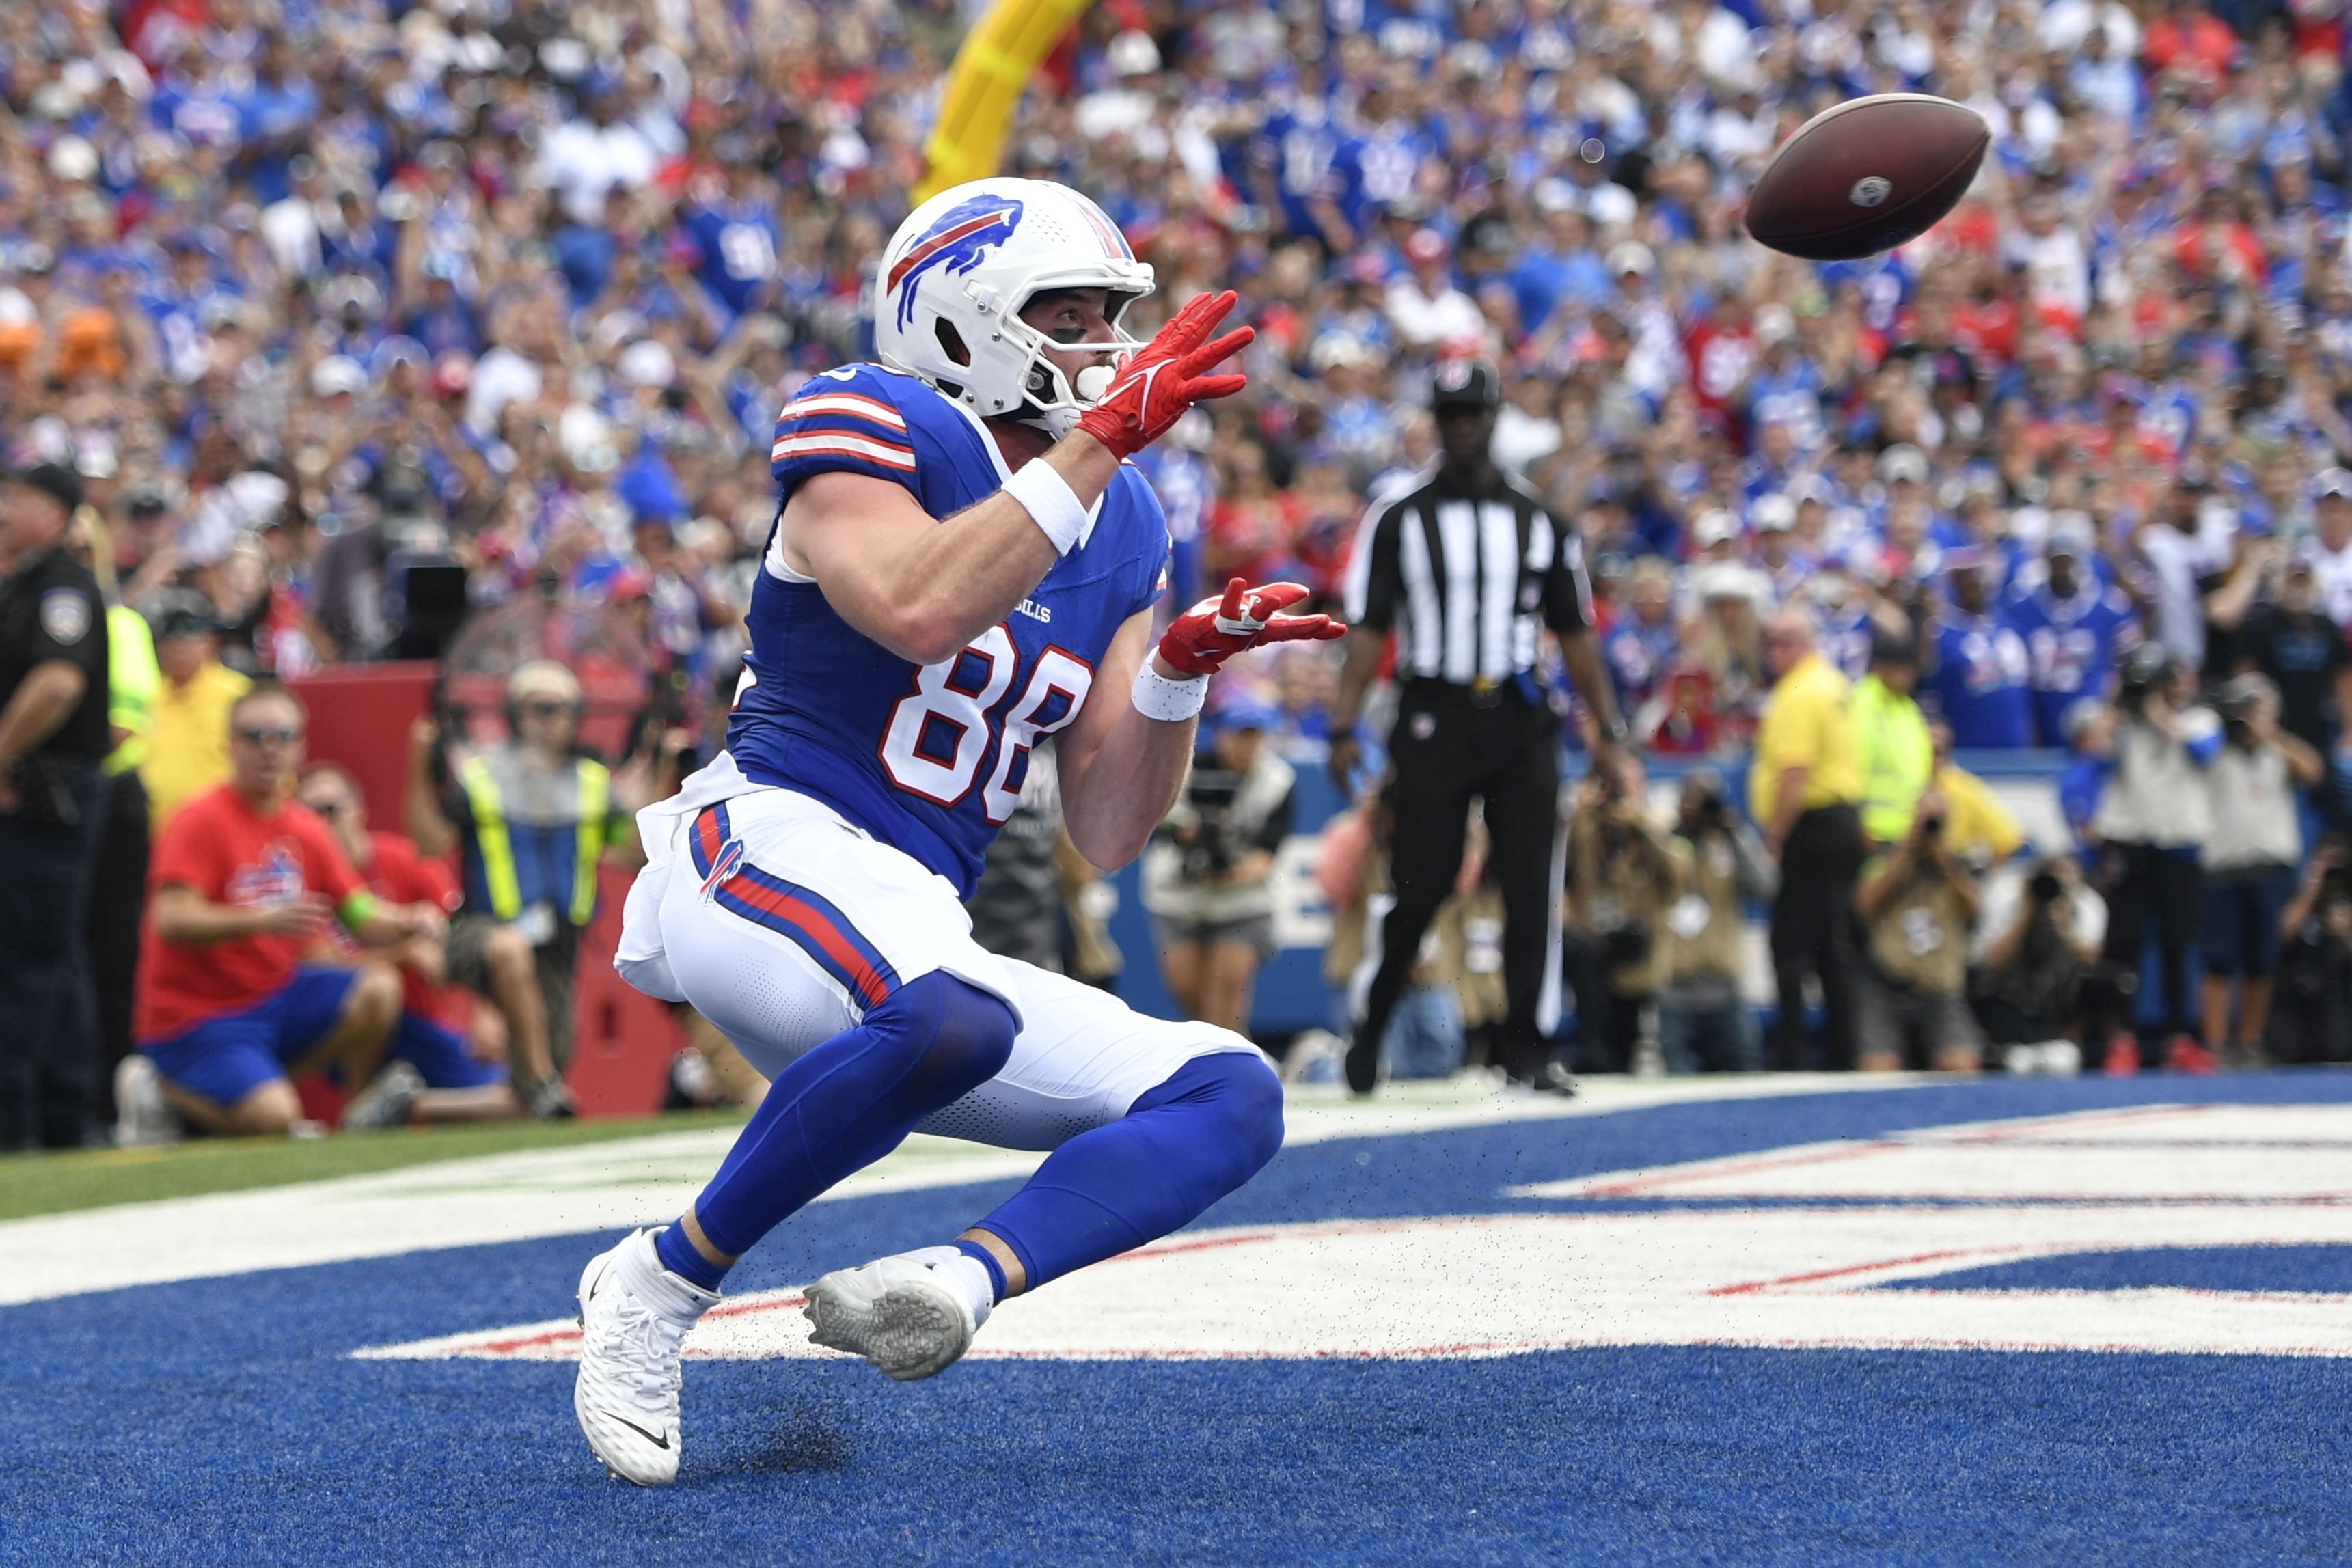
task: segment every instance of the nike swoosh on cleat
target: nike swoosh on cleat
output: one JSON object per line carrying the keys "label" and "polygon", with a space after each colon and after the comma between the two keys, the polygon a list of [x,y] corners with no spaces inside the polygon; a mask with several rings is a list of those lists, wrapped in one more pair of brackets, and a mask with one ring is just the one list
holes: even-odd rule
{"label": "nike swoosh on cleat", "polygon": [[616,1416],[612,1418],[643,1437],[658,1448],[666,1450],[669,1448],[668,1437],[666,1432],[658,1436],[625,1418]]}

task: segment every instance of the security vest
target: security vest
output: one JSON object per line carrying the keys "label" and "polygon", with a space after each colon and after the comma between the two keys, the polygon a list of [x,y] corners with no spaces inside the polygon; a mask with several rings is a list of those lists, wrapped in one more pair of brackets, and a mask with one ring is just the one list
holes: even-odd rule
{"label": "security vest", "polygon": [[1893,842],[1908,834],[1918,800],[1929,786],[1933,769],[1933,745],[1927,723],[1914,699],[1890,690],[1874,673],[1854,686],[1850,701],[1863,761],[1864,779],[1861,816],[1865,836],[1877,842]]}
{"label": "security vest", "polygon": [[109,640],[109,725],[128,733],[103,761],[103,772],[116,777],[137,768],[145,758],[162,680],[151,631],[144,616],[128,606],[117,604],[107,609]]}
{"label": "security vest", "polygon": [[553,770],[533,765],[518,747],[503,746],[474,757],[462,765],[457,777],[468,807],[464,861],[465,893],[468,906],[509,922],[542,904],[574,928],[587,925],[595,912],[600,862],[606,844],[611,806],[610,774],[602,764],[582,758]]}

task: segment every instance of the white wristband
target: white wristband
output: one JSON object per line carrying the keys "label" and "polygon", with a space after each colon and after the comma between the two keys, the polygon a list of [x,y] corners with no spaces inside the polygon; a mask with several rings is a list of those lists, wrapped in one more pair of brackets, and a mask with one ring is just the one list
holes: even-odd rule
{"label": "white wristband", "polygon": [[1183,722],[1196,717],[1203,708],[1210,681],[1204,676],[1175,681],[1159,675],[1147,661],[1138,674],[1131,698],[1135,709],[1148,718],[1164,722]]}
{"label": "white wristband", "polygon": [[1094,519],[1064,477],[1041,457],[1025,464],[1003,486],[1003,492],[1022,504],[1061,556],[1085,542],[1089,536]]}

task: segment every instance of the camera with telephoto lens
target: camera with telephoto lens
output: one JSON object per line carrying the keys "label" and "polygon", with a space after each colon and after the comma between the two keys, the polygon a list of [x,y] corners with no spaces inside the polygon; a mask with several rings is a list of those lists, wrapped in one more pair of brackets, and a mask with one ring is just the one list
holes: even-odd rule
{"label": "camera with telephoto lens", "polygon": [[2027,890],[2032,902],[2038,905],[2046,905],[2054,902],[2063,895],[2063,883],[2054,873],[2044,871],[2033,875],[2028,882]]}
{"label": "camera with telephoto lens", "polygon": [[1187,800],[1195,815],[1194,837],[1183,849],[1181,874],[1186,882],[1203,883],[1216,880],[1231,869],[1236,858],[1232,846],[1231,811],[1242,780],[1240,773],[1222,768],[1195,768],[1187,788]]}
{"label": "camera with telephoto lens", "polygon": [[2119,666],[2116,706],[2120,711],[2137,716],[2144,714],[2149,695],[2160,689],[2171,673],[2172,659],[2162,644],[2150,641],[2139,643],[2125,655]]}
{"label": "camera with telephoto lens", "polygon": [[2262,707],[2267,684],[2259,674],[2242,676],[2223,685],[2216,696],[2215,704],[2222,716],[2225,739],[2239,749],[2250,749],[2256,744],[2252,718]]}

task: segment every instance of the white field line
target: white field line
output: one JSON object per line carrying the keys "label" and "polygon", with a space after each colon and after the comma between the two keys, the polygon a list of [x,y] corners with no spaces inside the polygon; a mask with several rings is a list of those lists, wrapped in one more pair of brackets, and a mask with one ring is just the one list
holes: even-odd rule
{"label": "white field line", "polygon": [[[507,1153],[316,1182],[84,1210],[0,1222],[0,1305],[144,1284],[617,1228],[673,1218],[691,1200],[734,1141],[733,1127],[664,1134],[554,1150]],[[1580,1100],[1498,1092],[1479,1080],[1398,1086],[1366,1103],[1308,1092],[1295,1096],[1286,1110],[1289,1143],[1304,1145],[1342,1137],[1405,1135],[1494,1123],[1579,1118],[1676,1102],[1894,1087],[1915,1078],[1820,1074],[1727,1079],[1611,1081],[1588,1085]],[[829,1199],[1025,1176],[1045,1156],[917,1135],[887,1158],[831,1190]]]}
{"label": "white field line", "polygon": [[[1181,1234],[1000,1305],[971,1352],[977,1358],[1476,1357],[1567,1348],[1655,1344],[1719,1344],[1769,1348],[2128,1351],[2352,1357],[2352,1303],[2341,1293],[2152,1287],[2120,1290],[1881,1290],[1879,1286],[2002,1262],[2148,1247],[2352,1246],[2352,1207],[2216,1205],[2197,1207],[1870,1207],[1485,1215],[1256,1227]],[[690,1358],[814,1357],[797,1289],[730,1297],[688,1337]],[[580,1338],[571,1321],[556,1319],[355,1351],[367,1359],[574,1359]]]}

